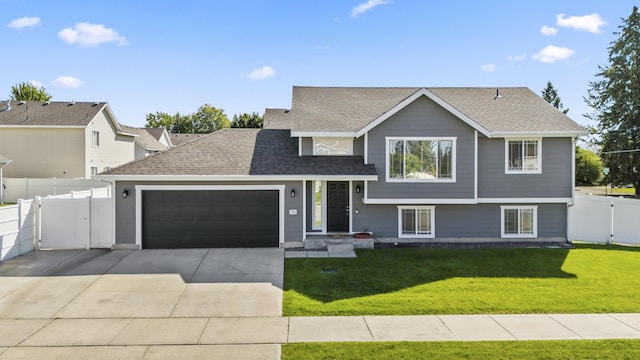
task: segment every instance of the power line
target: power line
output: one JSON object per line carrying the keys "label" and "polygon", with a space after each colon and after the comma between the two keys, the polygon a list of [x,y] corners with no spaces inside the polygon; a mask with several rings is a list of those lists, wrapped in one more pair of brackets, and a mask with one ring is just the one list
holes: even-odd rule
{"label": "power line", "polygon": [[635,149],[631,150],[619,150],[615,151],[599,152],[602,154],[606,154],[623,153],[636,152],[640,152],[640,149]]}

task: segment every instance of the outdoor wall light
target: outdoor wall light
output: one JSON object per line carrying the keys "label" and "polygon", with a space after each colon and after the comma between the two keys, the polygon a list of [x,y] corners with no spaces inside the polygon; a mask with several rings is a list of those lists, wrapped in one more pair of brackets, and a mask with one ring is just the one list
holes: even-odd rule
{"label": "outdoor wall light", "polygon": [[361,190],[360,185],[356,185],[356,189],[355,187],[356,191],[356,193],[360,193]]}
{"label": "outdoor wall light", "polygon": [[292,189],[291,192],[291,197],[294,198],[296,194],[295,191],[295,189]]}
{"label": "outdoor wall light", "polygon": [[124,189],[122,193],[122,198],[127,198],[129,194],[129,193],[128,189]]}

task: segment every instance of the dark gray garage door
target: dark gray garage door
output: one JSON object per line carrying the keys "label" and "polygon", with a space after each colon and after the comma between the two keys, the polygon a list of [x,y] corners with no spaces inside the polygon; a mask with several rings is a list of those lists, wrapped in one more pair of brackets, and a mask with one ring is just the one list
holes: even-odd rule
{"label": "dark gray garage door", "polygon": [[185,191],[179,190],[163,191],[142,191],[142,249],[165,248],[273,247],[279,247],[278,205],[279,201],[278,190],[237,190]]}

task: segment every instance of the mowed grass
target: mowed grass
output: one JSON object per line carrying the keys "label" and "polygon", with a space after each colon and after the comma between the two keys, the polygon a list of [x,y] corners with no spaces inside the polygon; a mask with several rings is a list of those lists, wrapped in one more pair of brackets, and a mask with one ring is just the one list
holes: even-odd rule
{"label": "mowed grass", "polygon": [[578,245],[573,249],[507,249],[382,249],[357,251],[357,259],[285,259],[283,311],[285,316],[374,315],[467,314],[572,313],[640,312],[640,247]]}
{"label": "mowed grass", "polygon": [[580,340],[578,341],[506,341],[498,342],[494,341],[480,342],[418,342],[370,343],[326,343],[286,344],[282,346],[282,360],[299,359],[317,360],[324,359],[471,359],[571,359],[640,359],[640,340]]}

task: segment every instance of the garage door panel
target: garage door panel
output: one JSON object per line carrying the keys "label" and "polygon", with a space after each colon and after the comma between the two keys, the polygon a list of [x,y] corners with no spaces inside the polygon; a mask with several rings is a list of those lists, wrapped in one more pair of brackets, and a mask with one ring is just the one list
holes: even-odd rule
{"label": "garage door panel", "polygon": [[142,201],[143,211],[143,244],[143,248],[185,248],[208,247],[277,247],[279,243],[279,226],[278,222],[279,210],[279,195],[277,190],[229,190],[191,191],[177,190],[175,191],[143,191]]}

